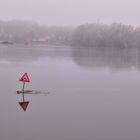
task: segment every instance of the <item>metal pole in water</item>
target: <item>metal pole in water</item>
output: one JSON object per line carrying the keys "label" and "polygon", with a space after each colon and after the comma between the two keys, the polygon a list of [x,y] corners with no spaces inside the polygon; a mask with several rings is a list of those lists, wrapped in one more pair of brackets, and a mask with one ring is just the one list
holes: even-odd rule
{"label": "metal pole in water", "polygon": [[23,103],[25,101],[24,96],[24,94],[25,82],[23,84],[22,93],[23,99]]}
{"label": "metal pole in water", "polygon": [[24,93],[25,83],[24,81],[22,90]]}

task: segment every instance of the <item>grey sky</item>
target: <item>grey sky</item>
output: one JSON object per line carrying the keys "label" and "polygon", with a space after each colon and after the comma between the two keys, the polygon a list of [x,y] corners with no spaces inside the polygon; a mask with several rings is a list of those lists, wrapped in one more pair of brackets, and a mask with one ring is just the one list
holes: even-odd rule
{"label": "grey sky", "polygon": [[119,22],[127,24],[130,24],[138,26],[140,22],[139,16],[140,10],[139,6],[140,4],[139,0],[87,0],[0,0],[0,20],[9,20],[14,19],[31,20],[36,21],[43,24],[52,25],[76,25],[84,23],[96,22],[105,23]]}

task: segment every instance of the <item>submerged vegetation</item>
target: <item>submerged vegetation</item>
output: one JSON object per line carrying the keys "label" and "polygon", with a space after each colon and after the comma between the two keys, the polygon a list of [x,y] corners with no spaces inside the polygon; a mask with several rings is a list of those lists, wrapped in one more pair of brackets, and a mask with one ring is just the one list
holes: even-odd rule
{"label": "submerged vegetation", "polygon": [[140,27],[135,28],[131,26],[118,23],[114,23],[110,25],[100,24],[94,24],[96,23],[91,24],[87,24],[81,25],[77,27],[64,27],[50,26],[40,25],[34,22],[18,21],[13,20],[8,22],[0,21],[0,43],[7,42],[20,43],[24,43],[29,44],[27,43],[43,44],[64,45],[82,46],[103,47],[124,47],[122,48],[139,47],[140,45]]}

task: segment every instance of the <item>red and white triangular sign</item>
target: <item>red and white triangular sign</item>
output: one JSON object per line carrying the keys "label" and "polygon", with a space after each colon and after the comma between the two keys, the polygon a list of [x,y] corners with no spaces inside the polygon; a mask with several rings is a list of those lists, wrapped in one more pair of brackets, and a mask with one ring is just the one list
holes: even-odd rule
{"label": "red and white triangular sign", "polygon": [[30,82],[30,80],[26,72],[25,72],[19,81],[24,82]]}
{"label": "red and white triangular sign", "polygon": [[27,102],[19,102],[19,104],[22,108],[24,112],[25,112],[29,103],[29,101],[25,101]]}

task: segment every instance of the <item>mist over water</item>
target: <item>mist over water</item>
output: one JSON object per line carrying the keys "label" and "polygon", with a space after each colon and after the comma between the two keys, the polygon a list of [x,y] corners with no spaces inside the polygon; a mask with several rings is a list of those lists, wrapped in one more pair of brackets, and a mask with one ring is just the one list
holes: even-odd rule
{"label": "mist over water", "polygon": [[[36,47],[9,45],[11,46],[4,45],[6,46],[1,45],[0,48],[1,51],[0,56],[0,76],[2,80],[0,80],[1,89],[0,100],[1,115],[0,120],[1,127],[0,128],[0,139],[5,140],[13,139],[14,140],[18,139],[23,140],[27,139],[44,140],[48,139],[51,140],[83,140],[87,139],[92,140],[119,140],[138,140],[140,137],[139,131],[140,127],[139,119],[140,115],[139,108],[140,104],[139,85],[140,81],[139,70],[140,49],[136,48],[125,49],[119,48],[112,48],[70,47],[62,46],[56,47],[57,46]],[[31,79],[31,82],[25,84],[25,89],[48,92],[50,94],[25,94],[25,100],[30,102],[25,113],[23,111],[18,102],[22,102],[22,96],[15,92],[22,89],[22,84],[18,81],[25,71]]]}
{"label": "mist over water", "polygon": [[140,140],[140,110],[140,85],[140,34],[139,9],[140,2],[136,0],[83,0],[0,0],[0,140]]}

